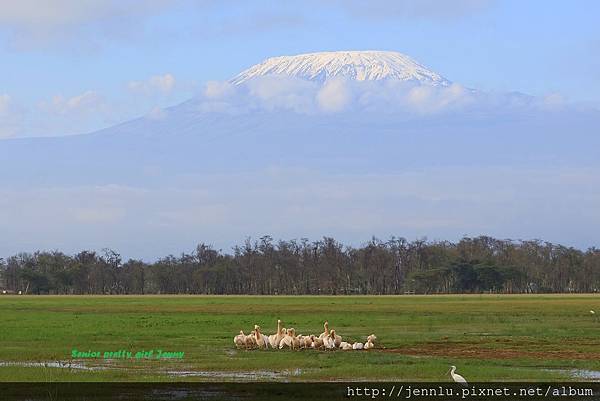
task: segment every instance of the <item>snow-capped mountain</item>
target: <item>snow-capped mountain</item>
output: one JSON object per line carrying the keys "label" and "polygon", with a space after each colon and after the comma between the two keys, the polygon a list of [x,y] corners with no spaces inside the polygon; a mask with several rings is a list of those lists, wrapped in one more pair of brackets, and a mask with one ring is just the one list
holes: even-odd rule
{"label": "snow-capped mountain", "polygon": [[[215,89],[164,110],[158,115],[151,114],[88,134],[49,138],[25,138],[0,141],[0,208],[2,204],[3,188],[38,185],[113,185],[138,186],[191,181],[208,174],[241,173],[269,168],[302,169],[326,173],[401,173],[410,169],[452,166],[510,166],[575,162],[600,167],[596,149],[600,147],[600,136],[595,135],[600,119],[599,112],[574,112],[568,109],[550,113],[547,106],[537,107],[534,100],[511,94],[493,96],[463,91],[441,76],[399,53],[378,51],[344,51],[272,58],[241,73],[230,82],[237,84],[271,74],[280,74],[323,82],[336,76],[364,82],[372,79],[371,85],[345,85],[323,88],[318,85],[276,85],[258,80],[250,91],[244,86],[218,83]],[[377,85],[387,79],[422,84],[418,87],[399,85]],[[320,106],[341,104],[345,105],[333,111]]]}
{"label": "snow-capped mountain", "polygon": [[[599,136],[600,112],[541,104],[522,95],[473,93],[453,84],[400,54],[385,52],[341,52],[270,59],[237,76],[234,83],[212,82],[203,93],[180,104],[90,134],[42,138],[0,139],[0,255],[39,248],[56,249],[70,243],[81,249],[116,247],[143,255],[150,248],[163,255],[207,238],[220,240],[268,234],[284,238],[331,236],[345,238],[356,233],[444,237],[450,238],[469,232],[501,233],[524,226],[523,236],[534,237],[540,232],[578,237],[583,226],[591,233],[600,221],[597,203],[600,180]],[[274,73],[319,80],[339,76],[362,81],[319,83],[293,78],[248,79]],[[585,194],[573,213],[573,193]]]}
{"label": "snow-capped mountain", "polygon": [[269,75],[285,75],[320,82],[339,77],[360,81],[377,80],[400,80],[436,86],[448,86],[451,82],[442,76],[430,70],[404,54],[390,51],[334,51],[303,54],[294,56],[284,56],[270,58],[245,70],[229,81],[234,84],[240,84],[254,78]]}

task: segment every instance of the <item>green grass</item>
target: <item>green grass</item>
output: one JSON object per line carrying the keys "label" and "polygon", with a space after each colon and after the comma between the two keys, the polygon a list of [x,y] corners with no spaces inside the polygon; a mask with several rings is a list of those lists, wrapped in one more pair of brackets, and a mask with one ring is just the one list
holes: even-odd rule
{"label": "green grass", "polygon": [[[590,309],[600,310],[600,297],[594,295],[519,296],[459,296],[340,297],[144,296],[0,296],[0,381],[106,381],[243,380],[412,380],[447,381],[448,365],[456,365],[463,376],[472,381],[517,380],[553,380],[569,377],[565,370],[580,369],[600,371],[599,320],[590,314]],[[242,328],[246,333],[258,323],[266,334],[274,333],[278,317],[282,319],[285,327],[294,327],[299,334],[320,334],[325,319],[345,340],[362,341],[372,332],[378,336],[378,350],[355,352],[235,350],[232,339]],[[6,362],[70,361],[72,348],[105,352],[122,349],[130,351],[157,349],[186,352],[184,360],[85,360],[86,365],[106,368],[92,371],[38,366],[7,366]],[[204,376],[174,377],[169,371],[211,372]]]}

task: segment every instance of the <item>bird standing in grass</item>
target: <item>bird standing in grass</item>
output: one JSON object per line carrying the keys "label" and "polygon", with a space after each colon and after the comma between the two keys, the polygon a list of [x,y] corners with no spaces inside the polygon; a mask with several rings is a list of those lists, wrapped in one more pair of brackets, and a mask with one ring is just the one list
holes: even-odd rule
{"label": "bird standing in grass", "polygon": [[469,386],[468,385],[468,384],[464,377],[460,375],[455,373],[456,369],[456,366],[451,366],[450,374],[452,378],[455,382],[460,384],[465,387]]}

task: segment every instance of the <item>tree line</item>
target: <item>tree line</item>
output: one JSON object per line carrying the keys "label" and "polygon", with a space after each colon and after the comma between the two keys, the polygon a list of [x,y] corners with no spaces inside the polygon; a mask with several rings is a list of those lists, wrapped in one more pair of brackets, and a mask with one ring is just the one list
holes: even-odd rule
{"label": "tree line", "polygon": [[113,250],[83,251],[71,256],[59,251],[40,251],[33,253],[22,253],[0,260],[0,288],[8,293],[47,294],[246,294],[283,295],[309,294],[313,295],[380,294],[505,293],[587,293],[600,291],[600,249],[581,250],[538,240],[526,241],[501,240],[485,236],[470,238],[466,237],[457,242],[414,240],[393,237],[386,241],[374,239],[358,247],[347,246],[332,238],[326,237],[317,241],[302,240],[276,241],[268,235],[256,240],[247,240],[227,254],[206,244],[199,244],[193,252],[167,256],[150,263],[133,259],[125,261]]}

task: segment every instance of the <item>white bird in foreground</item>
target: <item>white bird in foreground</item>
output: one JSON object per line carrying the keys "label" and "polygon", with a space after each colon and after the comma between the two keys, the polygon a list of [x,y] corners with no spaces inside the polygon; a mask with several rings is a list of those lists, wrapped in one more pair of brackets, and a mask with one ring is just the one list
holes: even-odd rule
{"label": "white bird in foreground", "polygon": [[456,366],[451,366],[450,374],[452,378],[456,383],[460,383],[462,386],[466,387],[469,385],[468,384],[464,377],[458,374],[455,374],[456,368]]}
{"label": "white bird in foreground", "polygon": [[590,310],[591,315],[592,314],[595,314],[595,311],[594,310]]}

